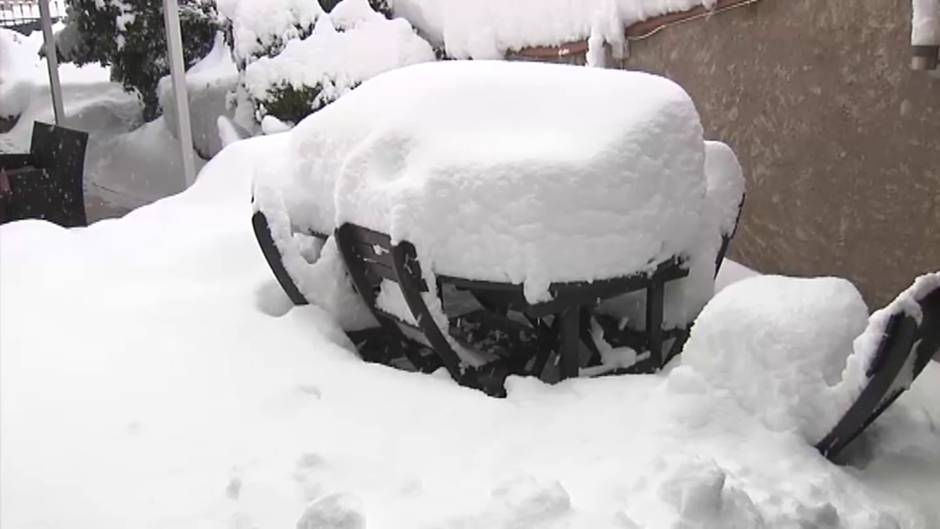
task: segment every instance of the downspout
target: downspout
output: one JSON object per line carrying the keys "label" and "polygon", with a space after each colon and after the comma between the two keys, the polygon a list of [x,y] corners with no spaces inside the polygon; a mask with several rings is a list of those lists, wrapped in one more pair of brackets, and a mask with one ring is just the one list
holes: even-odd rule
{"label": "downspout", "polygon": [[911,44],[912,55],[911,68],[915,70],[933,70],[937,69],[940,56],[940,0],[912,0],[912,21]]}

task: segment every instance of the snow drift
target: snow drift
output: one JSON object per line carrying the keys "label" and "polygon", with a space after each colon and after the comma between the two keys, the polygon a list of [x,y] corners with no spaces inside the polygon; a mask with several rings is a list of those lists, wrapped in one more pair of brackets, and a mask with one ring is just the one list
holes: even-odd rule
{"label": "snow drift", "polygon": [[36,221],[0,225],[0,525],[11,529],[40,526],[105,529],[133,527],[329,527],[323,520],[377,528],[452,527],[666,528],[691,527],[885,529],[930,529],[940,524],[934,495],[939,472],[940,370],[933,364],[869,432],[870,450],[853,459],[858,468],[836,468],[797,436],[770,429],[686,365],[665,374],[568,381],[553,387],[531,379],[511,379],[508,399],[494,400],[442,377],[407,373],[361,362],[332,318],[314,306],[291,308],[259,252],[248,222],[252,172],[277,163],[283,134],[234,142],[208,164],[190,190],[117,219],[70,231]]}

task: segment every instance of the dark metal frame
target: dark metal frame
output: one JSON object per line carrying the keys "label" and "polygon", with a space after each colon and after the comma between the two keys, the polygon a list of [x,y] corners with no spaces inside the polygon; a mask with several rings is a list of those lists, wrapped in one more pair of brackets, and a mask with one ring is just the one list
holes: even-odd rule
{"label": "dark metal frame", "polygon": [[[503,382],[510,373],[541,377],[552,354],[560,359],[559,380],[578,376],[582,364],[578,350],[579,342],[589,349],[588,366],[600,364],[600,354],[589,332],[591,314],[589,308],[602,299],[645,288],[647,292],[647,330],[626,332],[621,337],[638,350],[646,345],[651,352],[650,358],[633,366],[604,374],[652,372],[663,367],[682,347],[688,335],[688,328],[665,330],[661,329],[664,283],[688,275],[677,258],[659,264],[654,272],[594,282],[556,283],[549,287],[554,299],[544,303],[529,304],[524,298],[522,285],[460,278],[443,275],[437,276],[438,294],[447,285],[471,292],[487,310],[486,317],[496,325],[507,323],[505,316],[511,309],[525,315],[532,326],[527,329],[538,343],[537,351],[523,362],[497,362],[474,368],[463,363],[433,318],[421,294],[428,291],[414,246],[405,241],[393,245],[388,235],[353,224],[345,224],[335,231],[337,244],[358,293],[380,323],[382,329],[348,333],[366,361],[430,372],[442,366],[461,384],[480,389],[493,396],[505,396]],[[869,380],[860,395],[835,426],[815,447],[825,456],[834,459],[890,406],[906,388],[893,386],[907,363],[912,362],[915,379],[940,348],[940,287],[919,300],[923,316],[920,323],[902,311],[892,315],[868,372]],[[279,283],[297,304],[307,303],[284,268],[263,213],[258,210],[251,220],[260,246]],[[398,284],[415,322],[408,322],[375,306],[375,290],[384,278]],[[724,237],[716,261],[716,275],[737,227]],[[408,327],[425,337],[427,347],[405,337],[401,327]],[[667,356],[661,356],[663,340],[674,340]],[[395,361],[403,353],[407,358],[407,367]],[[360,345],[377,339],[379,348]]]}
{"label": "dark metal frame", "polygon": [[255,235],[266,261],[274,274],[277,281],[292,302],[296,305],[306,305],[308,302],[291,278],[282,261],[281,255],[273,239],[266,216],[260,211],[256,211],[252,217],[252,224]]}
{"label": "dark metal frame", "polygon": [[[680,354],[690,334],[692,322],[687,322],[685,326],[661,331],[662,335],[661,341],[673,340],[665,356],[658,359],[654,358],[639,362],[630,368],[616,370],[610,374],[622,374],[647,373],[659,370]],[[608,325],[604,335],[606,340],[624,344],[636,349],[641,348],[644,343],[644,334],[628,328],[614,330]],[[734,224],[730,232],[721,236],[722,241],[715,258],[715,269],[714,276],[717,277],[733,238],[736,233],[743,210],[746,194],[743,194],[739,203]],[[597,347],[589,333],[585,333],[582,337],[583,341],[595,354],[599,354]],[[647,322],[650,317],[649,306],[647,306]],[[592,315],[596,318],[603,319],[600,315]]]}
{"label": "dark metal frame", "polygon": [[[637,290],[647,290],[646,327],[643,331],[625,329],[616,333],[618,341],[639,351],[649,350],[648,357],[631,366],[608,371],[603,374],[651,373],[659,370],[680,352],[689,334],[689,327],[662,330],[665,284],[689,274],[680,258],[672,258],[658,264],[652,272],[590,282],[555,283],[549,286],[551,301],[532,304],[526,301],[522,285],[441,275],[436,276],[438,294],[442,295],[446,286],[468,292],[486,309],[484,317],[489,326],[508,328],[515,324],[508,316],[511,311],[520,314],[530,323],[526,329],[515,328],[510,334],[523,334],[538,344],[537,350],[526,358],[504,358],[491,364],[475,368],[463,363],[452,345],[455,328],[453,320],[449,329],[441,329],[434,321],[421,293],[428,292],[414,246],[405,240],[394,245],[386,234],[347,222],[333,232],[353,285],[382,328],[349,333],[365,360],[427,372],[442,366],[461,384],[476,387],[495,395],[503,394],[502,380],[511,373],[544,378],[549,360],[556,356],[558,380],[579,376],[580,368],[601,365],[601,354],[590,331],[592,308],[602,300]],[[295,304],[302,305],[308,303],[285,269],[263,212],[257,210],[252,218],[253,227],[264,256],[281,286]],[[383,278],[398,285],[414,321],[408,321],[375,306],[375,293]],[[716,276],[737,226],[745,200],[742,196],[733,230],[724,236],[716,260]],[[423,343],[404,337],[415,332],[423,337]],[[581,358],[581,346],[587,349],[587,358]],[[322,239],[328,238],[326,234],[310,233]],[[664,345],[671,341],[670,347],[664,351]],[[403,326],[414,332],[403,332]]]}
{"label": "dark metal frame", "polygon": [[833,429],[820,441],[816,444],[816,448],[826,457],[834,459],[896,400],[906,388],[892,388],[907,363],[913,361],[913,378],[917,377],[940,347],[940,288],[926,294],[919,302],[922,312],[920,324],[908,314],[899,311],[891,315],[875,355],[867,371],[868,381],[859,396]]}
{"label": "dark metal frame", "polygon": [[[387,234],[346,222],[337,229],[334,235],[354,286],[375,317],[387,331],[394,332],[401,326],[409,327],[419,332],[453,378],[461,384],[479,388],[496,395],[503,395],[502,380],[509,374],[541,375],[551,353],[556,353],[560,361],[559,379],[578,377],[581,366],[579,346],[584,337],[586,310],[601,300],[637,290],[646,289],[648,322],[646,342],[650,351],[649,366],[661,367],[663,338],[662,322],[664,287],[666,282],[687,276],[688,272],[676,257],[661,263],[651,272],[591,282],[553,283],[549,288],[552,300],[539,303],[529,303],[525,298],[522,284],[475,280],[445,275],[437,276],[438,294],[447,285],[470,292],[492,310],[492,317],[504,316],[509,311],[517,311],[527,317],[540,343],[536,357],[513,361],[499,361],[474,368],[462,362],[445,333],[434,320],[422,294],[428,290],[414,246],[405,240],[393,245]],[[375,302],[375,292],[383,279],[397,283],[414,320],[410,322],[380,309]],[[596,350],[590,360],[600,360]]]}

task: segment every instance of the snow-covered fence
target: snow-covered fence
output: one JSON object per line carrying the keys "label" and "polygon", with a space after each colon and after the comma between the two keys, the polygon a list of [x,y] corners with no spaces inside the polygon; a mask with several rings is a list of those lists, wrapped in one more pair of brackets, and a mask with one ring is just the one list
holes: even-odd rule
{"label": "snow-covered fence", "polygon": [[[40,17],[39,0],[0,0],[0,26],[7,27],[13,27],[27,25],[33,23],[38,23]],[[51,18],[56,19],[63,17],[66,13],[66,4],[65,0],[49,0],[50,14]]]}

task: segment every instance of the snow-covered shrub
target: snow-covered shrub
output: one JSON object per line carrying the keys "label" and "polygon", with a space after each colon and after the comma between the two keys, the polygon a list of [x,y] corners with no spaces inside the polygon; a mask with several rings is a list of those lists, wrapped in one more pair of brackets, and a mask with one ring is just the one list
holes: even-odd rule
{"label": "snow-covered shrub", "polygon": [[311,33],[317,20],[324,12],[316,0],[219,0],[218,7],[223,23],[225,39],[232,51],[233,58],[239,70],[244,70],[245,66],[261,57],[272,57],[281,52],[289,41],[304,38]]}
{"label": "snow-covered shrub", "polygon": [[245,66],[242,85],[253,106],[255,120],[260,121],[268,114],[281,120],[294,123],[334,101],[366,80],[382,72],[412,64],[435,60],[434,52],[428,43],[419,37],[405,19],[387,19],[375,10],[364,0],[343,0],[328,14],[322,13],[308,36],[288,41],[281,52],[275,56],[261,57]]}
{"label": "snow-covered shrub", "polygon": [[[393,18],[392,9],[389,0],[368,0],[368,5],[376,12],[380,13],[387,18]],[[333,8],[340,4],[342,0],[320,0],[320,3],[324,10],[332,13]]]}
{"label": "snow-covered shrub", "polygon": [[[238,73],[233,62],[229,48],[225,44],[218,33],[215,46],[210,53],[186,72],[186,79],[189,102],[192,136],[195,150],[203,159],[209,159],[219,152],[223,146],[219,136],[218,121],[219,117],[233,118],[233,108],[228,103],[228,94],[236,89],[238,82]],[[174,92],[170,76],[165,76],[160,80],[158,92],[164,118],[170,130],[175,134],[178,124]]]}
{"label": "snow-covered shrub", "polygon": [[[68,8],[68,26],[58,40],[57,47],[64,60],[82,64],[96,62],[111,66],[112,79],[125,87],[138,93],[144,105],[145,119],[154,119],[159,113],[157,86],[160,78],[169,73],[162,3],[151,0],[70,0]],[[214,0],[179,0],[179,15],[182,34],[184,59],[187,67],[194,64],[211,50],[218,27]]]}

